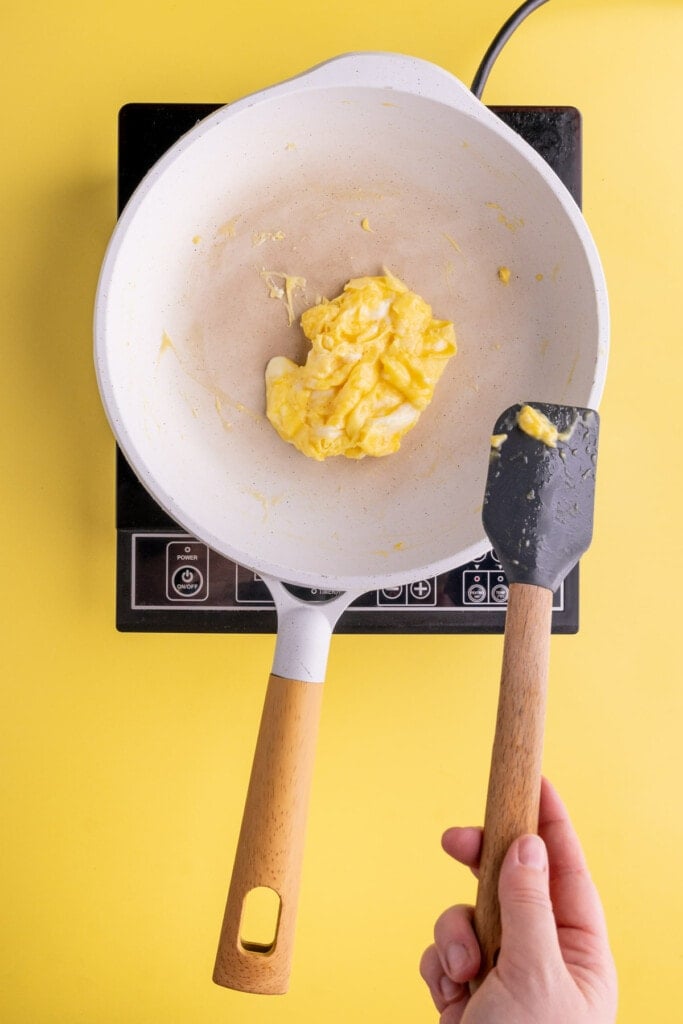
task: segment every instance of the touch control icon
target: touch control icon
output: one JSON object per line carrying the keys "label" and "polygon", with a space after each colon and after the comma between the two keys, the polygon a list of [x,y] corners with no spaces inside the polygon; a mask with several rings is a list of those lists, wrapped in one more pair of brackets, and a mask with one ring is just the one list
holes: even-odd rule
{"label": "touch control icon", "polygon": [[203,575],[199,569],[195,567],[186,566],[177,568],[173,574],[171,580],[171,584],[174,591],[181,597],[187,598],[195,597],[203,587],[204,581]]}
{"label": "touch control icon", "polygon": [[479,582],[475,582],[467,588],[467,599],[473,603],[481,603],[486,601],[487,595],[487,589]]}
{"label": "touch control icon", "polygon": [[417,580],[410,584],[382,589],[377,592],[377,605],[382,606],[400,606],[405,607],[436,606],[436,582],[434,578]]}
{"label": "touch control icon", "polygon": [[208,549],[206,545],[188,537],[188,541],[173,541],[168,544],[166,550],[166,596],[168,601],[173,602],[187,601],[196,602],[207,601],[209,586],[209,568]]}

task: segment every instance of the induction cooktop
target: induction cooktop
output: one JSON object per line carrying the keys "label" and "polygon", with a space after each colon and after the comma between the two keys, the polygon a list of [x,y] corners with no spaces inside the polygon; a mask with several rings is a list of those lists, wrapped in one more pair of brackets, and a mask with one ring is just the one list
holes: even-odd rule
{"label": "induction cooktop", "polygon": [[[163,511],[141,485],[117,447],[116,523],[117,529],[117,629],[127,632],[263,633],[276,632],[276,612],[268,591],[258,575],[210,550],[202,541],[190,536]],[[363,595],[343,613],[335,630],[339,633],[424,634],[503,633],[508,592],[507,581],[494,551],[484,546],[473,561],[443,575]],[[120,212],[146,172],[180,136],[222,104],[164,104],[130,103],[119,112],[118,208]],[[580,206],[582,158],[581,117],[577,108],[565,106],[496,106],[489,108],[538,151],[557,174]],[[552,630],[556,633],[578,632],[579,594],[579,565],[575,566],[553,598]]]}

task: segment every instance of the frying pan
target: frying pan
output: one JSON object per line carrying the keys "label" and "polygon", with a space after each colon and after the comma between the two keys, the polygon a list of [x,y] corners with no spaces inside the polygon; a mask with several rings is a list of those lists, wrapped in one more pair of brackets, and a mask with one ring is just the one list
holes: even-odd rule
{"label": "frying pan", "polygon": [[[305,817],[321,691],[331,634],[341,610],[362,593],[435,576],[471,559],[486,542],[481,520],[490,426],[503,408],[526,399],[596,408],[603,388],[608,348],[608,308],[604,278],[594,243],[575,202],[544,162],[449,73],[424,61],[390,53],[355,53],[335,58],[303,74],[218,110],[183,137],[149,172],[121,215],[104,259],[96,300],[95,348],[98,383],[113,431],[135,474],[164,509],[191,534],[266,580],[278,610],[278,636],[216,965],[215,981],[245,991],[282,992],[288,987]],[[454,321],[459,349],[440,382],[434,400],[397,454],[381,459],[311,461],[281,441],[265,418],[264,369],[271,356],[306,357],[297,317],[321,297],[333,298],[350,277],[380,273],[385,266],[431,303],[435,316]],[[274,936],[255,942],[240,933],[244,898],[256,888],[278,894]]]}

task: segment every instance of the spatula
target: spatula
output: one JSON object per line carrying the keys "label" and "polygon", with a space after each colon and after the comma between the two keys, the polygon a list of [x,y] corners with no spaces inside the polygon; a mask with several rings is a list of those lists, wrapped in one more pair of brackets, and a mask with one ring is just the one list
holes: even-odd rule
{"label": "spatula", "polygon": [[482,968],[473,988],[477,987],[496,962],[501,940],[498,880],[502,861],[512,842],[521,835],[537,831],[553,594],[591,543],[599,418],[591,409],[535,403],[508,408],[495,423],[483,511],[484,527],[507,576],[509,587],[500,691],[488,789],[478,891],[474,922],[482,953]]}

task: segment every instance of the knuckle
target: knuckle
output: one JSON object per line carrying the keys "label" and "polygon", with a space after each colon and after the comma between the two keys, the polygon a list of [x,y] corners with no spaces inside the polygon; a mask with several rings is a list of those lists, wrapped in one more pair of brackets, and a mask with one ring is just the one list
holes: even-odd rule
{"label": "knuckle", "polygon": [[420,974],[424,981],[429,984],[433,981],[436,971],[440,972],[440,964],[436,948],[433,944],[424,951],[420,960],[419,969]]}
{"label": "knuckle", "polygon": [[553,911],[552,903],[547,892],[528,886],[516,890],[508,895],[508,903],[513,906],[534,906],[546,910],[551,914]]}
{"label": "knuckle", "polygon": [[437,920],[434,927],[434,939],[437,947],[443,950],[450,941],[457,941],[469,946],[475,941],[473,927],[473,908],[465,905],[457,905],[443,912]]}

